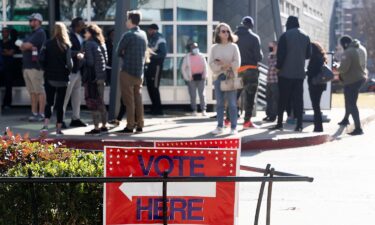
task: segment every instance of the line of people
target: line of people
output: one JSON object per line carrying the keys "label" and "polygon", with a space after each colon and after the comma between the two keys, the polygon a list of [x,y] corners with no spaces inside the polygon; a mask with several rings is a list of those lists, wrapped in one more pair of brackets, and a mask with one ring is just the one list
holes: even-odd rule
{"label": "line of people", "polygon": [[[107,51],[107,45],[111,53],[114,43],[106,44],[102,30],[95,23],[86,26],[82,18],[73,18],[70,32],[63,23],[55,23],[53,37],[47,41],[45,31],[40,27],[43,19],[39,13],[34,13],[28,18],[32,32],[22,43],[18,43],[23,54],[23,74],[27,88],[31,97],[31,112],[30,121],[44,121],[43,130],[47,130],[53,108],[57,113],[56,133],[61,136],[64,126],[64,116],[69,100],[71,100],[73,112],[71,126],[88,126],[80,120],[80,90],[83,83],[87,108],[92,110],[94,129],[85,134],[94,135],[108,132],[106,107],[104,103],[104,88],[108,75],[108,68],[111,58]],[[242,19],[241,24],[234,33],[228,24],[220,23],[215,30],[214,43],[209,51],[208,63],[200,52],[198,43],[191,43],[187,46],[188,54],[184,57],[181,69],[184,78],[187,82],[193,114],[197,114],[196,94],[198,90],[202,114],[206,115],[205,87],[210,68],[215,91],[217,127],[212,133],[217,134],[223,133],[225,127],[230,126],[232,134],[236,134],[239,109],[239,96],[244,96],[245,112],[243,130],[255,127],[251,120],[253,114],[259,79],[259,63],[264,59],[259,36],[253,32],[254,20],[248,16]],[[284,110],[296,119],[295,131],[303,131],[303,83],[307,74],[310,95],[314,111],[314,132],[323,132],[320,100],[323,92],[326,88],[326,84],[314,84],[313,79],[321,73],[322,66],[327,63],[326,53],[319,43],[310,41],[309,37],[300,28],[298,18],[290,15],[286,24],[286,32],[276,41],[269,43],[269,71],[267,77],[267,97],[266,122],[278,121],[270,130],[282,130]],[[143,132],[144,122],[144,112],[142,98],[142,89],[144,74],[152,105],[151,113],[155,115],[163,115],[159,89],[163,63],[167,53],[165,38],[158,32],[159,28],[155,23],[148,27],[148,35],[138,27],[142,17],[140,12],[135,10],[127,13],[126,27],[130,30],[123,34],[114,52],[122,59],[121,71],[119,76],[122,106],[121,114],[126,110],[127,126],[118,133]],[[356,102],[358,97],[359,88],[365,80],[367,57],[366,49],[357,41],[343,36],[341,43],[345,51],[339,71],[344,87],[346,113],[340,125],[347,125],[349,114],[353,116],[356,128],[351,134],[362,134]],[[242,80],[243,88],[226,91],[221,90],[222,81],[237,77]],[[311,59],[305,72],[305,59]],[[119,115],[119,121],[123,115]]]}

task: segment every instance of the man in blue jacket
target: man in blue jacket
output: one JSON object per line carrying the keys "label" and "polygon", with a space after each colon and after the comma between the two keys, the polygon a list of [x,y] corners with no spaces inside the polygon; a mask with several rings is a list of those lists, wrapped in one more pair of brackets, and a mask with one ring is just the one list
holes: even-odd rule
{"label": "man in blue jacket", "polygon": [[147,69],[145,73],[148,92],[152,103],[152,107],[151,112],[154,115],[163,115],[163,111],[161,101],[159,89],[160,83],[163,67],[164,60],[166,56],[167,52],[166,47],[166,41],[162,34],[158,32],[159,28],[156,24],[152,24],[148,27],[147,31],[149,35],[149,42],[148,46],[152,51],[151,55],[150,62],[147,67]]}
{"label": "man in blue jacket", "polygon": [[289,101],[292,97],[292,102],[294,114],[297,120],[295,131],[301,132],[303,128],[302,126],[303,108],[303,83],[306,76],[305,67],[305,60],[310,58],[311,54],[311,46],[310,39],[300,28],[299,22],[297,17],[291,16],[287,19],[286,28],[287,30],[279,39],[277,55],[277,63],[276,67],[278,71],[279,96],[278,115],[277,125],[270,129],[282,129],[283,115],[284,111],[285,111]]}

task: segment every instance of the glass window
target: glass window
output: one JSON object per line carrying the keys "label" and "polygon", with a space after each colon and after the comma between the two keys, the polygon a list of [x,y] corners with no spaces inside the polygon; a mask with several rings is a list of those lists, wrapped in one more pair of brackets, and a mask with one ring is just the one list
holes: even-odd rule
{"label": "glass window", "polygon": [[142,14],[142,20],[145,21],[172,21],[173,19],[173,0],[139,0],[134,4],[134,0],[132,3],[136,6],[133,7],[141,10]]}
{"label": "glass window", "polygon": [[57,19],[58,20],[65,21],[69,21],[78,16],[83,18],[87,20],[88,16],[87,15],[87,0],[60,0],[59,7],[59,11],[60,15],[56,15]]}
{"label": "glass window", "polygon": [[167,58],[164,60],[163,71],[161,76],[161,80],[160,85],[163,86],[172,86],[174,85],[173,80],[174,80],[173,73],[173,67],[174,69],[173,62],[173,58]]}
{"label": "glass window", "polygon": [[[164,38],[166,39],[167,53],[173,53],[173,26],[171,25],[162,25],[164,26],[159,26],[159,32],[163,34]],[[148,25],[141,25],[140,28],[146,32],[147,32],[147,29]]]}
{"label": "glass window", "polygon": [[188,43],[196,42],[198,44],[199,48],[202,53],[206,53],[207,51],[207,26],[201,25],[181,25],[177,27],[177,45],[178,53],[185,53],[186,51],[186,47]]}
{"label": "glass window", "polygon": [[92,20],[101,21],[115,20],[116,6],[116,0],[91,0],[91,18]]}
{"label": "glass window", "polygon": [[177,20],[180,21],[203,21],[207,20],[207,0],[188,0],[190,1],[182,0],[177,0]]}
{"label": "glass window", "polygon": [[43,18],[46,22],[48,19],[48,1],[44,0],[8,0],[7,7],[7,20],[12,21],[28,21],[28,16],[29,16],[33,13],[40,13],[43,17]]}

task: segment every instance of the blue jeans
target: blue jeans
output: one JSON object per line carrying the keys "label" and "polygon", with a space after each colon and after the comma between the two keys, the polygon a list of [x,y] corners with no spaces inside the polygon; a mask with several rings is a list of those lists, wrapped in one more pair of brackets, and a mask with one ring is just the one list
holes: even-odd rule
{"label": "blue jeans", "polygon": [[218,127],[223,128],[224,114],[224,103],[226,99],[228,104],[228,105],[231,124],[231,129],[236,129],[237,123],[237,92],[236,90],[232,91],[228,91],[224,92],[220,90],[220,82],[225,79],[225,75],[220,75],[217,80],[214,81],[215,94],[216,102],[216,109],[217,115]]}

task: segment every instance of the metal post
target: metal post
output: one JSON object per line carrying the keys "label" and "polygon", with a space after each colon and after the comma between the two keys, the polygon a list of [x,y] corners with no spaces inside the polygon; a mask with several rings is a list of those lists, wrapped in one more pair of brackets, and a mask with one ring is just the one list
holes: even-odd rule
{"label": "metal post", "polygon": [[250,15],[254,20],[254,26],[253,30],[256,34],[257,32],[257,28],[258,24],[257,17],[257,10],[258,0],[251,0],[249,6],[250,4]]}
{"label": "metal post", "polygon": [[163,178],[165,179],[163,182],[163,225],[168,225],[168,216],[167,199],[167,183],[166,179],[168,178],[168,173],[166,170],[163,174]]}
{"label": "metal post", "polygon": [[49,26],[49,32],[51,38],[53,35],[53,25],[54,27],[56,17],[55,12],[55,0],[49,0],[48,3],[48,10],[49,14],[48,18]]}
{"label": "metal post", "polygon": [[131,9],[131,1],[116,1],[116,9],[114,41],[114,50],[112,54],[112,63],[111,68],[112,66],[111,81],[110,93],[109,110],[109,119],[114,119],[118,111],[120,104],[120,100],[119,102],[120,97],[119,78],[120,58],[117,56],[116,51],[117,45],[120,41],[122,35],[125,31],[125,26],[126,12]]}
{"label": "metal post", "polygon": [[274,21],[274,26],[276,34],[276,38],[278,39],[282,34],[282,27],[281,18],[279,0],[271,0],[272,9],[272,13]]}
{"label": "metal post", "polygon": [[[263,181],[261,184],[260,190],[259,194],[258,199],[256,210],[254,222],[254,225],[258,225],[260,211],[262,200],[262,198],[264,193],[265,183],[267,183]],[[271,165],[269,164],[267,164],[264,174],[264,176],[267,176],[269,174]]]}
{"label": "metal post", "polygon": [[[30,183],[29,185],[30,191],[30,196],[32,212],[32,224],[34,225],[38,225],[38,208],[35,193],[35,188],[34,183]],[[32,173],[31,169],[28,169],[28,178],[31,179],[32,177]]]}
{"label": "metal post", "polygon": [[[270,225],[271,211],[271,207],[272,189],[273,183],[271,180],[268,185],[268,189],[267,202],[266,221],[266,225]],[[271,168],[270,173],[270,175],[271,179],[274,175],[274,170],[275,172],[274,168]]]}

